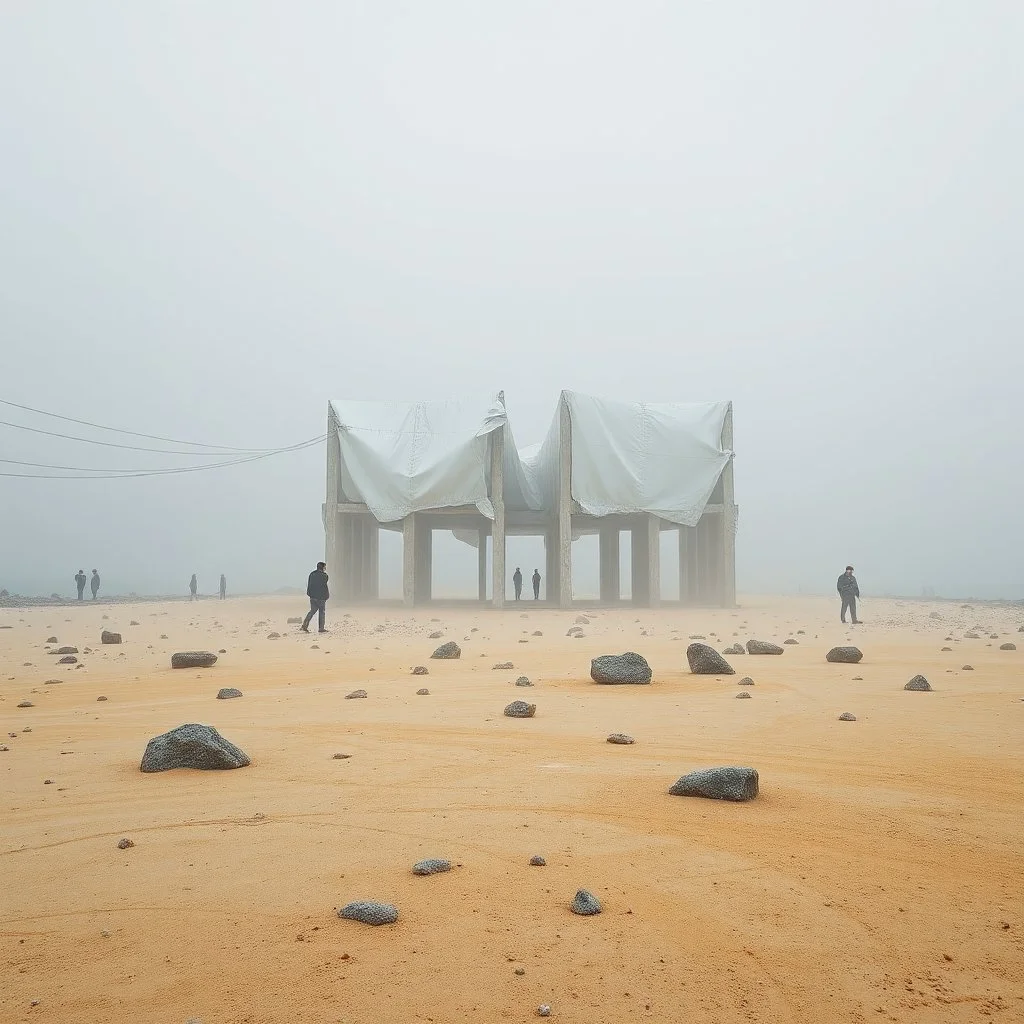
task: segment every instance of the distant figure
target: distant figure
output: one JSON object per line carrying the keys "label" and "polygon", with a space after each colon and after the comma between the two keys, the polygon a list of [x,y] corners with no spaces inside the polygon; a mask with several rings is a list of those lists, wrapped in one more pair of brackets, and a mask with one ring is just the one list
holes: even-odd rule
{"label": "distant figure", "polygon": [[226,578],[224,574],[221,574],[220,579],[220,599],[223,600],[226,598]]}
{"label": "distant figure", "polygon": [[517,567],[513,575],[513,581],[515,596],[515,600],[519,601],[521,597],[523,579],[521,571],[519,567]]}
{"label": "distant figure", "polygon": [[194,601],[196,599],[197,589],[197,576],[193,572],[189,583],[190,601]]}
{"label": "distant figure", "polygon": [[84,569],[79,569],[78,573],[74,577],[77,587],[79,601],[83,600],[85,588],[87,582],[87,578],[84,572]]}
{"label": "distant figure", "polygon": [[328,575],[325,571],[326,563],[318,562],[315,570],[309,574],[307,588],[307,595],[310,601],[310,610],[307,614],[300,628],[304,632],[309,632],[308,626],[314,614],[318,614],[318,632],[325,633],[325,608],[326,602],[329,598]]}
{"label": "distant figure", "polygon": [[101,582],[100,577],[97,570],[93,568],[90,583],[92,598],[95,601]]}
{"label": "distant figure", "polygon": [[841,622],[846,623],[846,609],[850,609],[852,624],[861,624],[857,617],[856,600],[860,596],[858,583],[854,575],[854,567],[848,565],[844,573],[838,577],[837,589],[842,601],[841,612]]}
{"label": "distant figure", "polygon": [[535,569],[532,578],[534,600],[539,600],[541,577],[539,570]]}

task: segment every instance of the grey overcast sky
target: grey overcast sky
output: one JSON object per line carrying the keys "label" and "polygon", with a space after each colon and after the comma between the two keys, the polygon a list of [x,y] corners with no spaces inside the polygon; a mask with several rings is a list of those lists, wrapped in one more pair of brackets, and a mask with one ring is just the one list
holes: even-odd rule
{"label": "grey overcast sky", "polygon": [[[856,564],[863,591],[1024,598],[1022,435],[1024,192],[1024,4],[1016,0],[839,0],[414,2],[5,0],[0,18],[0,398],[139,431],[251,448],[291,444],[323,432],[328,396],[425,398],[504,388],[520,445],[542,438],[562,387],[630,399],[735,401],[740,592],[830,591],[847,561]],[[224,571],[236,591],[299,585],[322,550],[324,455],[322,447],[206,474],[97,482],[0,479],[0,585],[17,592],[73,592],[72,573],[98,566],[110,592],[182,592],[193,570],[207,592]],[[2,458],[81,466],[152,467],[200,461],[81,445],[0,426]],[[4,408],[0,419],[62,430],[36,416]]]}

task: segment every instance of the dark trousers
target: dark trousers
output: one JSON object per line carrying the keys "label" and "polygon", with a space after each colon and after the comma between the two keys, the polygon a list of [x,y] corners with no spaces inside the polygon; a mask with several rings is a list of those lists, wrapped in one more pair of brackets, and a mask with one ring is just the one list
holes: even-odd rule
{"label": "dark trousers", "polygon": [[84,583],[78,586],[78,600],[83,600],[84,594],[85,585]]}
{"label": "dark trousers", "polygon": [[539,599],[540,587],[540,583],[534,583],[533,587],[534,597],[535,601]]}
{"label": "dark trousers", "polygon": [[514,584],[515,600],[518,601],[521,597],[522,584]]}
{"label": "dark trousers", "polygon": [[92,599],[95,600],[97,596],[98,590],[98,588],[96,588],[91,591],[92,595]]}
{"label": "dark trousers", "polygon": [[841,621],[845,623],[847,609],[849,609],[853,623],[857,621],[856,596],[852,595],[842,595]]}
{"label": "dark trousers", "polygon": [[306,631],[315,613],[318,614],[318,629],[323,632],[325,628],[325,611],[326,601],[323,599],[310,598],[310,610],[303,621],[302,628]]}

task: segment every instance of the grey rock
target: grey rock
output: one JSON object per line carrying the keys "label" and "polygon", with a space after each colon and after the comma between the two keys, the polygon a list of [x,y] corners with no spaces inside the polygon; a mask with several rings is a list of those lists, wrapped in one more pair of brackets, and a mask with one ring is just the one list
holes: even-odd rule
{"label": "grey rock", "polygon": [[457,643],[452,641],[439,646],[430,657],[434,659],[448,660],[461,658],[461,649]]}
{"label": "grey rock", "polygon": [[727,675],[735,674],[733,667],[712,647],[703,643],[691,643],[687,648],[686,655],[690,670],[693,674]]}
{"label": "grey rock", "polygon": [[747,691],[741,691],[735,695],[736,698],[741,699],[751,699],[752,695]]}
{"label": "grey rock", "polygon": [[429,695],[430,693],[429,689],[425,688],[421,688],[416,691],[416,695]]}
{"label": "grey rock", "polygon": [[963,664],[961,671],[974,671],[974,670],[973,666],[969,664],[965,664],[964,666]]}
{"label": "grey rock", "polygon": [[52,636],[47,638],[46,643],[49,644],[55,644],[59,642],[58,638],[56,636]]}
{"label": "grey rock", "polygon": [[77,647],[69,646],[63,646],[50,652],[51,654],[60,656],[67,655],[76,655],[80,652]]}
{"label": "grey rock", "polygon": [[189,652],[178,652],[172,655],[171,662],[172,669],[205,668],[209,668],[216,664],[218,656],[212,652],[202,651],[191,651]]}
{"label": "grey rock", "polygon": [[58,659],[58,664],[77,664],[78,660],[76,656],[72,655],[68,655]]}
{"label": "grey rock", "polygon": [[414,864],[412,870],[413,874],[418,875],[429,875],[446,872],[450,871],[452,866],[450,860],[437,858],[429,858],[420,861]]}
{"label": "grey rock", "polygon": [[543,856],[539,855],[534,855],[530,858],[529,865],[532,866],[546,866],[546,860]]}
{"label": "grey rock", "polygon": [[923,675],[918,674],[905,684],[904,689],[914,691],[929,691],[932,689],[927,679]]}
{"label": "grey rock", "polygon": [[515,668],[512,662],[500,662],[502,663],[497,663],[492,666],[492,670],[511,670]]}
{"label": "grey rock", "polygon": [[338,916],[344,919],[353,920],[376,926],[395,923],[399,915],[396,907],[390,904],[364,900],[351,902],[337,911]]}
{"label": "grey rock", "polygon": [[122,639],[121,634],[103,630],[101,633],[101,644],[122,644]]}
{"label": "grey rock", "polygon": [[236,688],[232,688],[228,687],[219,689],[216,696],[218,700],[238,698],[243,696],[243,692]]}
{"label": "grey rock", "polygon": [[738,643],[727,648],[723,651],[723,655],[737,656],[741,656],[746,654],[745,648]]}
{"label": "grey rock", "polygon": [[581,628],[577,626],[573,626],[564,634],[568,637],[572,637],[583,636],[583,632]]}
{"label": "grey rock", "polygon": [[419,665],[414,667],[412,671],[412,675],[419,676],[425,675],[429,674],[429,669],[425,666]]}
{"label": "grey rock", "polygon": [[543,632],[539,630],[534,630],[536,631],[533,631],[532,635],[536,637],[543,636]]}
{"label": "grey rock", "polygon": [[518,687],[531,687],[534,685],[529,678],[525,676],[521,676],[516,679],[515,684]]}
{"label": "grey rock", "polygon": [[130,839],[126,838],[122,838],[117,844],[117,849],[123,850],[131,848],[135,846],[134,842]]}
{"label": "grey rock", "polygon": [[140,770],[148,773],[165,771],[180,768],[192,768],[202,770],[234,769],[250,765],[250,759],[242,750],[222,737],[215,728],[206,725],[190,723],[180,726],[150,740],[142,759]]}
{"label": "grey rock", "polygon": [[272,632],[267,635],[266,639],[271,640],[280,639],[281,634],[277,632]]}
{"label": "grey rock", "polygon": [[754,680],[750,676],[746,676],[739,680],[737,685],[744,686],[754,686],[755,684]]}
{"label": "grey rock", "polygon": [[681,777],[669,790],[670,795],[693,796],[734,801],[748,801],[758,796],[759,780],[757,771],[751,767],[729,766],[721,766],[693,771]]}
{"label": "grey rock", "polygon": [[1007,642],[999,646],[999,650],[1004,651],[1014,651],[1017,649],[1015,644]]}
{"label": "grey rock", "polygon": [[369,693],[364,689],[358,689],[346,694],[345,699],[358,699],[367,698]]}
{"label": "grey rock", "polygon": [[344,753],[335,753],[332,757],[332,759],[342,760],[349,759],[353,756],[350,754]]}
{"label": "grey rock", "polygon": [[785,646],[786,645],[798,645],[799,641],[794,638],[788,638],[783,642]]}
{"label": "grey rock", "polygon": [[862,660],[863,654],[857,647],[851,646],[839,646],[831,649],[826,656],[826,661],[832,663],[838,663],[857,664]]}
{"label": "grey rock", "polygon": [[17,705],[18,708],[29,708],[34,707],[34,703],[26,700],[19,703]]}
{"label": "grey rock", "polygon": [[784,652],[784,648],[768,642],[757,640],[749,640],[746,645],[747,652],[751,655],[782,655]]}
{"label": "grey rock", "polygon": [[100,695],[95,699],[99,702],[107,701],[108,699],[105,695]]}
{"label": "grey rock", "polygon": [[652,673],[647,660],[635,652],[627,652],[620,655],[603,655],[591,660],[591,677],[596,683],[609,684],[643,685],[651,683]]}
{"label": "grey rock", "polygon": [[511,703],[505,708],[503,713],[505,717],[524,718],[529,718],[534,717],[536,710],[536,705],[520,700],[516,700]]}
{"label": "grey rock", "polygon": [[440,639],[444,636],[442,631],[433,631],[428,636],[429,639]]}
{"label": "grey rock", "polygon": [[632,745],[635,741],[633,737],[627,734],[621,733],[613,733],[608,735],[607,742],[612,744],[627,745]]}
{"label": "grey rock", "polygon": [[838,721],[846,721],[853,722],[857,721],[856,716],[849,712],[844,712],[839,716]]}
{"label": "grey rock", "polygon": [[941,647],[941,652],[951,652],[953,649],[949,647],[943,647],[942,649]]}
{"label": "grey rock", "polygon": [[543,1017],[547,1017],[551,1015],[551,1009],[550,1005],[546,1004],[541,1004],[537,1010],[537,1015]]}
{"label": "grey rock", "polygon": [[980,639],[980,635],[976,632],[972,631],[966,631],[964,637],[970,639]]}
{"label": "grey rock", "polygon": [[577,891],[570,908],[573,913],[583,916],[590,916],[598,914],[602,911],[600,901],[593,894],[586,890],[581,889]]}
{"label": "grey rock", "polygon": [[574,619],[575,624],[580,625],[585,625],[589,624],[590,620],[587,616],[583,615],[579,615]]}

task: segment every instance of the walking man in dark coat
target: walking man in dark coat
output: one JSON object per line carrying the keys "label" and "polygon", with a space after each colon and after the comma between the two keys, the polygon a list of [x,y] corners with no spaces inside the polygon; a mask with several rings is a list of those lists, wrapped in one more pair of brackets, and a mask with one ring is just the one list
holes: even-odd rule
{"label": "walking man in dark coat", "polygon": [[517,567],[513,575],[513,580],[515,600],[519,601],[521,597],[523,579],[521,571],[519,567]]}
{"label": "walking man in dark coat", "polygon": [[84,569],[80,569],[74,578],[77,586],[78,598],[79,601],[83,600],[85,588],[87,582],[87,578]]}
{"label": "walking man in dark coat", "polygon": [[850,610],[852,624],[860,624],[860,620],[857,618],[856,601],[860,596],[858,583],[854,575],[854,567],[848,565],[844,573],[838,577],[837,589],[842,601],[841,612],[841,621],[845,624],[847,608]]}
{"label": "walking man in dark coat", "polygon": [[328,576],[325,571],[326,563],[318,562],[315,570],[309,574],[307,588],[307,595],[310,601],[310,610],[307,614],[300,628],[304,632],[309,632],[308,626],[314,614],[318,614],[318,632],[325,633],[325,608],[326,602],[329,598]]}
{"label": "walking man in dark coat", "polygon": [[533,591],[534,595],[534,600],[539,600],[541,577],[538,569],[535,569],[532,578]]}

